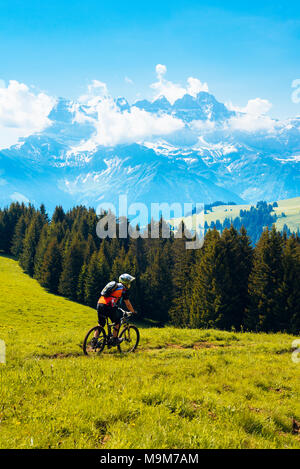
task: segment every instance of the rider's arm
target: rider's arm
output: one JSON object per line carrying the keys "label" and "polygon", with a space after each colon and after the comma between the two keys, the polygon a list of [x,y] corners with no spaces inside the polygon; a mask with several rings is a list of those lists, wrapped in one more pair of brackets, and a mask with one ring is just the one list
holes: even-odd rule
{"label": "rider's arm", "polygon": [[134,313],[134,310],[132,305],[129,299],[124,299],[125,304],[127,308],[130,312]]}

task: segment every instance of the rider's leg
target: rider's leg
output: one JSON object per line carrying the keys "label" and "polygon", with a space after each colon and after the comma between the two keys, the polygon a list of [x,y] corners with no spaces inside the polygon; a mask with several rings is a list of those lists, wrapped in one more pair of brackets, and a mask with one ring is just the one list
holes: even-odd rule
{"label": "rider's leg", "polygon": [[116,324],[113,329],[113,337],[117,337],[118,336],[119,328],[120,328],[120,324]]}
{"label": "rider's leg", "polygon": [[113,329],[113,336],[115,339],[118,335],[120,327],[120,319],[121,321],[120,313],[117,308],[115,308],[111,310],[110,317],[113,323],[114,321],[115,325]]}
{"label": "rider's leg", "polygon": [[[99,326],[105,327],[106,318],[105,320],[106,314],[106,306],[98,303],[97,305],[98,321]],[[97,338],[99,337],[99,331],[97,328],[94,333],[94,337]]]}

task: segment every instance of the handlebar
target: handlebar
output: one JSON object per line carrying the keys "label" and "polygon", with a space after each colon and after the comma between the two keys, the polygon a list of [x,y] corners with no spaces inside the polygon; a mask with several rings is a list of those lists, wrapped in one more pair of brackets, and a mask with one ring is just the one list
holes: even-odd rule
{"label": "handlebar", "polygon": [[122,308],[118,307],[118,310],[122,312],[124,316],[132,316],[130,315],[135,314],[129,311],[123,310]]}
{"label": "handlebar", "polygon": [[123,319],[125,319],[133,315],[134,314],[136,314],[136,312],[132,312],[121,309],[123,308],[118,307],[118,310],[122,312],[123,316]]}

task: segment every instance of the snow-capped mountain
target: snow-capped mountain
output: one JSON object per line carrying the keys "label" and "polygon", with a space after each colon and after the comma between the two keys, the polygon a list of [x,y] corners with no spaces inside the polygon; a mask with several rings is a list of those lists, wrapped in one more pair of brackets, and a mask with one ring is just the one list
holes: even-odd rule
{"label": "snow-capped mountain", "polygon": [[199,92],[196,97],[186,94],[181,98],[176,100],[173,105],[163,96],[152,102],[145,100],[141,101],[137,101],[134,105],[149,112],[160,112],[162,111],[171,113],[185,122],[189,122],[196,120],[223,121],[233,116],[235,113],[228,110],[224,104],[218,102],[215,97],[207,92]]}
{"label": "snow-capped mountain", "polygon": [[0,151],[0,205],[8,204],[13,200],[31,201],[36,204],[44,202],[51,211],[56,204],[62,204],[66,207],[81,204],[97,206],[104,202],[117,203],[119,194],[128,194],[128,203],[135,202],[202,202],[209,203],[217,200],[237,202],[254,202],[262,199],[271,201],[300,195],[300,117],[283,122],[273,120],[265,115],[250,115],[232,110],[216,100],[214,96],[206,92],[200,92],[196,96],[186,95],[171,104],[164,96],[152,102],[147,100],[138,101],[131,105],[123,98],[93,98],[78,103],[59,98],[48,116],[50,125],[40,132],[23,139],[16,145]]}

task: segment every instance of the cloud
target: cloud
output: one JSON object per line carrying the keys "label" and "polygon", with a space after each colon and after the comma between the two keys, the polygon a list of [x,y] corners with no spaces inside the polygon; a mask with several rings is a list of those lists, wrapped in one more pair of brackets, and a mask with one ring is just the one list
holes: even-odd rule
{"label": "cloud", "polygon": [[47,117],[55,103],[55,99],[43,93],[36,94],[29,90],[28,86],[15,80],[10,80],[8,86],[0,88],[0,148],[6,148],[17,143],[19,138],[28,136],[34,133],[42,130],[52,123]]}
{"label": "cloud", "polygon": [[195,97],[200,91],[209,92],[207,83],[202,83],[199,79],[191,77],[190,76],[187,80],[188,85],[187,90],[188,94],[189,94]]}
{"label": "cloud", "polygon": [[92,95],[99,96],[99,91],[101,96],[105,96],[108,95],[108,91],[107,86],[105,83],[98,80],[93,80],[91,84],[88,85],[88,91],[89,95]]}
{"label": "cloud", "polygon": [[256,99],[249,100],[246,106],[242,108],[234,106],[230,103],[227,104],[228,109],[236,112],[237,114],[228,120],[226,126],[232,130],[236,130],[248,132],[265,131],[270,132],[274,131],[276,125],[276,121],[266,114],[272,109],[272,103],[265,99],[255,98]]}
{"label": "cloud", "polygon": [[296,88],[293,92],[291,98],[293,103],[297,104],[300,103],[300,79],[294,79],[292,83],[292,88]]}
{"label": "cloud", "polygon": [[239,107],[235,106],[231,103],[227,104],[228,109],[231,110],[241,113],[249,114],[255,116],[260,116],[268,113],[272,107],[272,102],[271,104],[268,100],[259,98],[255,98],[248,101],[247,105],[244,107]]}
{"label": "cloud", "polygon": [[174,83],[165,79],[164,77],[167,71],[167,67],[161,64],[156,64],[156,69],[157,81],[149,86],[155,91],[154,99],[164,96],[168,99],[168,101],[172,104],[178,99],[182,98],[185,94],[189,94],[195,97],[199,92],[203,91],[208,92],[208,87],[207,83],[202,83],[199,79],[192,77],[188,77],[186,87],[179,84]]}
{"label": "cloud", "polygon": [[[104,96],[89,95],[90,89],[94,94],[94,89],[89,87],[88,94],[84,96],[85,110],[85,114],[78,111],[75,120],[79,122],[87,121],[92,122],[95,128],[95,133],[93,137],[85,142],[81,142],[80,146],[73,148],[72,152],[85,151],[90,151],[98,145],[111,146],[121,143],[126,143],[143,141],[146,138],[150,138],[154,136],[161,136],[170,134],[183,128],[184,124],[181,120],[171,115],[161,113],[156,115],[132,106],[130,110],[121,111],[113,99],[110,95]],[[108,89],[102,86],[101,89]]]}
{"label": "cloud", "polygon": [[156,66],[156,70],[157,78],[160,80],[162,80],[164,75],[165,75],[167,71],[167,67],[166,66],[161,64],[157,64]]}
{"label": "cloud", "polygon": [[30,202],[28,198],[24,195],[20,193],[16,192],[15,192],[10,195],[10,199],[13,201],[19,202],[20,203],[25,202],[23,203],[28,203]]}
{"label": "cloud", "polygon": [[190,129],[197,132],[204,132],[204,133],[213,131],[214,129],[215,131],[216,124],[214,121],[208,120],[194,120],[189,123],[189,125]]}
{"label": "cloud", "polygon": [[88,106],[91,110],[92,108],[96,110],[97,105],[101,99],[102,99],[109,96],[108,89],[106,83],[102,82],[98,80],[92,80],[92,81],[87,87],[87,93],[83,95],[78,98],[78,104],[80,105],[82,104]]}
{"label": "cloud", "polygon": [[124,79],[126,83],[133,85],[134,83],[132,79],[126,76],[125,77]]}

